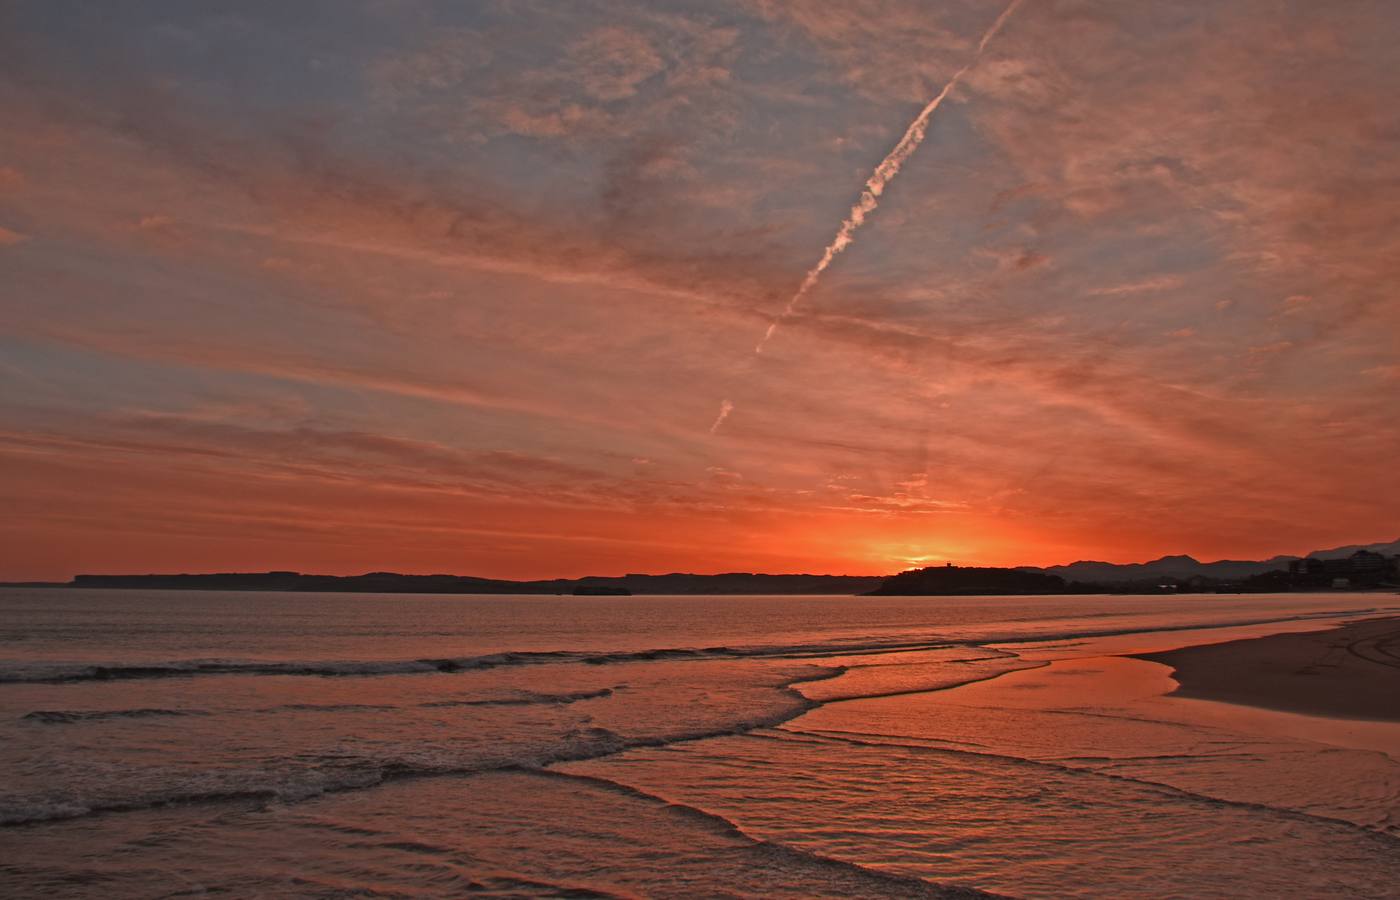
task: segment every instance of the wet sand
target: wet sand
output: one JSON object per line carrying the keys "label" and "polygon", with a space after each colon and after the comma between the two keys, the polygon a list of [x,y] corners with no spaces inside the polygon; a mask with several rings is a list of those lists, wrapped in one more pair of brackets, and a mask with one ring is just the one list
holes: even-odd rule
{"label": "wet sand", "polygon": [[1358,621],[1339,628],[1313,632],[1285,634],[1136,655],[1143,659],[1173,667],[1173,679],[1180,685],[1171,696],[1227,702],[1283,711],[1339,718],[1400,721],[1400,617]]}

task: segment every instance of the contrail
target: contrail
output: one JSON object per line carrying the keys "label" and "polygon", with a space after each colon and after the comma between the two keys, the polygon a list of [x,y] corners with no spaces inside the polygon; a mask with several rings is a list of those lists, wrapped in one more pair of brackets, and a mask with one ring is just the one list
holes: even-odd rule
{"label": "contrail", "polygon": [[[932,116],[961,80],[980,60],[990,42],[998,33],[1024,0],[1012,0],[983,35],[972,58],[954,74],[933,99],[929,101],[909,126],[900,141],[875,169],[850,212],[815,266],[810,269],[779,317],[771,322],[755,348],[755,354],[761,354],[783,321],[791,317],[804,297],[816,284],[835,258],[852,243],[855,233],[877,207],[880,196],[924,139]],[[724,399],[710,433],[716,433],[735,407],[730,400]]]}
{"label": "contrail", "polygon": [[719,412],[709,431],[712,434],[716,433],[735,406],[730,400],[724,399],[721,403]]}
{"label": "contrail", "polygon": [[931,117],[964,76],[978,63],[989,43],[1001,29],[1023,0],[1012,0],[981,38],[972,59],[956,72],[933,99],[929,101],[909,126],[899,142],[877,167],[866,183],[860,197],[817,263],[807,274],[797,290],[787,303],[782,314],[770,324],[754,351],[760,354],[776,332],[781,322],[792,315],[803,298],[815,285],[837,255],[852,243],[856,231],[864,224],[866,217],[878,207],[878,199],[909,158],[924,140]]}

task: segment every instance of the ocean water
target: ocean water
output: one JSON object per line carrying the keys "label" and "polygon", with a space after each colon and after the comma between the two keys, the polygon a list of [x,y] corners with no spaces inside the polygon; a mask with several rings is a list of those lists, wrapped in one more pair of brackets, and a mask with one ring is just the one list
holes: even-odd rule
{"label": "ocean water", "polygon": [[0,896],[141,897],[220,893],[236,896],[966,896],[1083,897],[1400,896],[1400,726],[1319,719],[1171,697],[1167,668],[1125,655],[1400,613],[1395,595],[977,598],[424,596],[3,589],[0,604]]}

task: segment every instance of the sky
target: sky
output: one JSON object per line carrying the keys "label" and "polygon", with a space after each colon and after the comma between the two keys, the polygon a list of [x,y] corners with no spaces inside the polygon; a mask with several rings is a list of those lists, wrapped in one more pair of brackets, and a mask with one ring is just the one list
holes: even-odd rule
{"label": "sky", "polygon": [[[79,572],[295,570],[344,574],[384,569],[519,578],[680,571],[887,573],[922,564],[1047,565],[1081,559],[1256,558],[1400,536],[1400,8],[1389,2],[1036,0],[711,0],[684,2],[316,0],[294,3],[0,1],[0,579],[62,579]],[[910,149],[906,133],[946,88]]]}

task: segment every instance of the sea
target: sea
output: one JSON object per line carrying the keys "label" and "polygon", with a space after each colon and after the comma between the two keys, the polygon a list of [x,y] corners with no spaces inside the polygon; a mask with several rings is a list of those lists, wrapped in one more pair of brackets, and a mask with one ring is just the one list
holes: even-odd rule
{"label": "sea", "polygon": [[987,597],[713,596],[593,597],[0,589],[0,897],[143,897],[206,895],[316,897],[1400,897],[1400,725],[1305,716],[1171,696],[1170,668],[1131,655],[1400,613],[1400,596],[1379,594]]}

